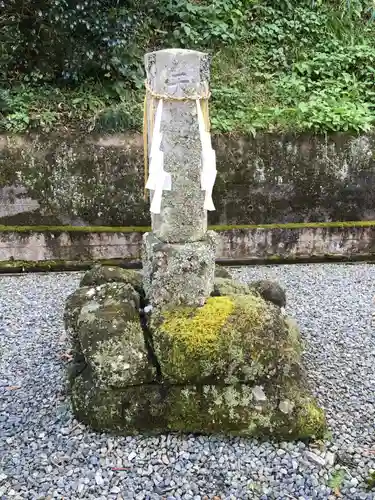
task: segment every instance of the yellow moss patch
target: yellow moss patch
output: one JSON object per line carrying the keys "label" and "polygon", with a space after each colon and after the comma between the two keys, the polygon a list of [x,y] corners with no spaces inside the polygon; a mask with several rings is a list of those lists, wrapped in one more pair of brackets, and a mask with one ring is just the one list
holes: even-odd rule
{"label": "yellow moss patch", "polygon": [[214,347],[221,330],[234,310],[234,303],[231,297],[222,296],[224,297],[213,297],[208,299],[205,305],[201,308],[196,309],[192,308],[186,308],[170,311],[165,313],[162,329],[165,333],[176,338],[186,345],[186,349],[190,352],[203,351]]}

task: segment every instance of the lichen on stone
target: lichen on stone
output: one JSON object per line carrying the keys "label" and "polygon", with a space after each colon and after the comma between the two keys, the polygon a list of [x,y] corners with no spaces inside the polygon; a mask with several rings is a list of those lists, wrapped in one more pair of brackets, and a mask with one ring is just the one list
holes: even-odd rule
{"label": "lichen on stone", "polygon": [[147,358],[142,331],[138,320],[124,323],[119,322],[113,325],[115,329],[120,329],[120,334],[101,341],[97,342],[95,350],[92,355],[87,358],[97,379],[102,383],[116,388],[152,381],[153,377],[154,371]]}
{"label": "lichen on stone", "polygon": [[236,281],[231,278],[215,277],[213,293],[212,291],[211,296],[217,296],[240,295],[245,295],[251,293],[249,287],[245,284],[240,283]]}
{"label": "lichen on stone", "polygon": [[271,280],[266,280],[265,279],[248,283],[249,288],[254,292],[258,293],[263,299],[272,303],[280,307],[285,308],[286,304],[286,294],[284,289],[276,282]]}
{"label": "lichen on stone", "polygon": [[215,278],[220,278],[231,279],[232,277],[231,275],[223,266],[219,265],[215,265]]}
{"label": "lichen on stone", "polygon": [[81,280],[80,285],[81,287],[86,286],[97,286],[113,282],[126,283],[130,284],[139,294],[143,294],[142,281],[142,274],[136,271],[128,269],[122,269],[121,267],[115,266],[96,264],[90,270],[85,273]]}
{"label": "lichen on stone", "polygon": [[325,421],[312,399],[303,400],[308,404],[306,409],[299,399],[291,412],[281,413],[277,406],[278,390],[274,387],[267,392],[267,400],[260,405],[254,398],[252,386],[240,384],[227,386],[223,385],[176,385],[146,384],[114,390],[96,386],[87,371],[77,377],[73,387],[73,407],[76,415],[84,422],[99,430],[109,430],[130,434],[144,432],[153,434],[168,431],[197,432],[207,434],[214,433],[264,438],[271,437],[287,440],[310,437],[321,437],[325,431]]}
{"label": "lichen on stone", "polygon": [[113,281],[94,286],[84,286],[76,291],[67,301],[65,312],[65,324],[73,344],[75,357],[83,355],[86,363],[89,365],[97,383],[102,386],[123,386],[153,381],[155,369],[149,358],[139,314],[140,296],[130,283]]}

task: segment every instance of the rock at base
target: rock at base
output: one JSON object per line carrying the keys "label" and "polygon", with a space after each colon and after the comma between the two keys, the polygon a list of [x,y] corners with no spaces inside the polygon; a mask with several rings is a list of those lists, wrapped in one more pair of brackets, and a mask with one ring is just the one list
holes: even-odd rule
{"label": "rock at base", "polygon": [[231,275],[223,266],[219,265],[215,265],[215,278],[219,278],[232,279],[232,277]]}
{"label": "rock at base", "polygon": [[300,376],[300,353],[298,343],[295,339],[295,333],[290,330],[290,326],[280,312],[279,308],[263,300],[260,296],[248,294],[214,297],[208,299],[203,307],[178,307],[164,310],[152,315],[151,322],[154,349],[160,365],[164,380],[174,384],[195,384],[220,383],[224,384],[251,383],[265,377],[271,382],[279,383],[279,378],[285,375]]}
{"label": "rock at base", "polygon": [[319,438],[325,433],[325,420],[323,412],[317,407],[313,399],[300,391],[292,389],[284,394],[280,394],[275,388],[268,392],[260,386],[239,385],[231,386],[171,386],[151,384],[114,390],[100,388],[94,385],[86,371],[75,379],[72,391],[73,406],[76,417],[94,429],[113,431],[124,434],[176,432],[199,433],[207,434],[214,433],[255,437],[272,437],[288,440],[292,439]]}
{"label": "rock at base", "polygon": [[215,272],[216,234],[208,230],[205,240],[183,244],[161,242],[153,233],[146,233],[143,238],[143,261],[144,291],[149,302],[156,308],[177,306],[183,304],[190,306],[202,305],[213,289]]}
{"label": "rock at base", "polygon": [[258,293],[263,299],[276,305],[281,308],[286,308],[286,293],[284,289],[277,282],[270,280],[257,280],[259,281],[252,282],[248,284],[249,288],[253,291]]}
{"label": "rock at base", "polygon": [[[326,429],[324,415],[307,391],[301,361],[302,342],[298,326],[294,320],[282,313],[281,309],[248,286],[227,278],[216,278],[213,296],[198,305],[197,297],[203,298],[214,283],[214,264],[207,264],[206,255],[186,260],[186,250],[162,243],[161,247],[153,248],[144,274],[150,290],[163,292],[158,307],[152,307],[150,312],[144,313],[144,294],[137,280],[134,285],[121,269],[110,271],[110,277],[101,269],[92,270],[82,287],[68,298],[64,319],[74,352],[69,378],[74,411],[77,418],[99,431],[109,430],[125,434],[177,431],[189,433],[213,433],[286,439],[321,437]],[[198,281],[188,282],[179,258],[182,254],[186,265],[191,265]],[[169,273],[167,280],[179,283],[175,290],[164,279],[163,270]],[[164,264],[165,252],[172,253],[171,266]],[[181,306],[178,301],[190,297],[192,306]],[[190,245],[201,245],[207,251],[208,242],[195,242]]]}
{"label": "rock at base", "polygon": [[80,287],[93,286],[99,286],[104,284],[113,282],[126,283],[132,285],[135,290],[141,295],[143,294],[142,276],[140,272],[134,270],[126,269],[116,266],[111,266],[98,264],[93,266],[90,270],[85,273],[80,282]]}
{"label": "rock at base", "polygon": [[215,276],[214,287],[213,291],[210,296],[226,296],[235,295],[239,294],[244,295],[251,293],[249,287],[245,284],[240,283],[236,281],[231,278],[227,278],[219,277]]}
{"label": "rock at base", "polygon": [[82,365],[82,356],[91,369],[97,385],[107,387],[111,386],[120,387],[154,381],[155,375],[155,368],[150,361],[140,320],[139,314],[140,300],[139,295],[129,283],[110,282],[96,287],[83,287],[69,298],[65,312],[65,319],[74,350],[74,355],[79,365]]}

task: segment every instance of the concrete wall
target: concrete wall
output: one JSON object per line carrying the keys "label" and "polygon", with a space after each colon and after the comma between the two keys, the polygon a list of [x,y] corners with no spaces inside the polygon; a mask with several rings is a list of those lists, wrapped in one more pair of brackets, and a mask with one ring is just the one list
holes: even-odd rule
{"label": "concrete wall", "polygon": [[[217,153],[219,173],[214,193],[217,211],[209,214],[211,224],[254,224],[324,221],[375,220],[375,162],[373,153],[375,136],[351,136],[347,134],[336,134],[327,138],[313,135],[287,136],[264,134],[255,138],[218,136],[213,139]],[[148,225],[150,220],[148,206],[143,199],[143,144],[141,136],[126,134],[106,137],[88,136],[63,131],[58,134],[48,136],[0,137],[0,224],[15,225],[65,224],[72,225],[139,226]]]}
{"label": "concrete wall", "polygon": [[[339,259],[370,258],[375,254],[375,224],[370,226],[332,227],[248,228],[218,231],[220,241],[216,259],[230,263],[241,262],[253,263],[267,261],[274,263],[285,261],[297,262],[301,260],[333,258]],[[75,232],[47,231],[43,232],[29,231],[21,232],[7,231],[0,233],[0,270],[9,269],[20,266],[20,261],[36,262],[57,261],[61,263],[75,261],[89,262],[90,261],[116,259],[130,265],[140,263],[142,234],[135,232]]]}

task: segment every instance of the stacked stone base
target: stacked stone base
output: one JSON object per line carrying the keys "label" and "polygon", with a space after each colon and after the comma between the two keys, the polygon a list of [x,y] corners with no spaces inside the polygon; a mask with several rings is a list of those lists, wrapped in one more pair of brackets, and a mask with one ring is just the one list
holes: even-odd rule
{"label": "stacked stone base", "polygon": [[191,306],[177,306],[152,312],[148,317],[142,312],[146,304],[139,274],[117,268],[98,267],[86,274],[79,289],[68,300],[65,315],[65,324],[74,348],[74,361],[71,367],[70,377],[73,408],[77,418],[98,431],[111,431],[122,434],[179,432],[196,433],[210,433],[286,439],[305,439],[323,436],[325,429],[325,419],[322,411],[308,392],[301,366],[301,340],[295,323],[281,313],[280,307],[266,300],[250,286],[237,283],[228,278],[216,278],[213,296],[207,299],[203,307]]}
{"label": "stacked stone base", "polygon": [[72,398],[74,411],[78,419],[98,431],[107,430],[122,434],[132,435],[140,433],[155,434],[170,432],[179,432],[199,434],[224,434],[236,436],[269,437],[284,439],[305,439],[322,436],[323,415],[308,394],[303,395],[298,387],[280,401],[276,395],[267,394],[267,402],[257,401],[256,395],[260,387],[241,384],[234,386],[205,385],[185,386],[154,384],[148,384],[118,389],[101,388],[95,385],[90,375],[86,372],[77,377],[73,386]]}

